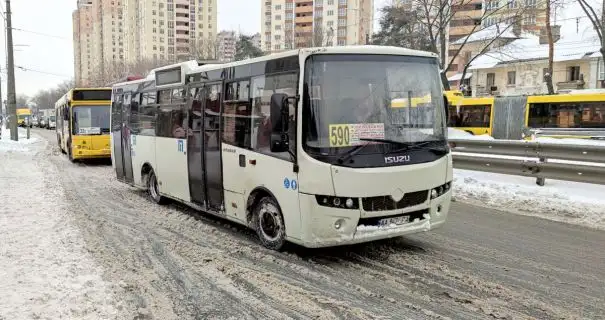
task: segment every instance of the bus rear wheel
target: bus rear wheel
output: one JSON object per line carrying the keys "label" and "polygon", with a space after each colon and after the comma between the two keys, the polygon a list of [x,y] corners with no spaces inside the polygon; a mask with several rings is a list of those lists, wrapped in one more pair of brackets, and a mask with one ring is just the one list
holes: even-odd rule
{"label": "bus rear wheel", "polygon": [[282,213],[276,200],[271,197],[263,197],[257,204],[254,209],[254,228],[263,246],[272,250],[281,250],[285,243],[285,227]]}
{"label": "bus rear wheel", "polygon": [[159,190],[157,178],[153,170],[152,169],[149,173],[147,187],[150,198],[156,203],[159,204],[164,204],[166,201],[165,197],[161,196],[159,192]]}

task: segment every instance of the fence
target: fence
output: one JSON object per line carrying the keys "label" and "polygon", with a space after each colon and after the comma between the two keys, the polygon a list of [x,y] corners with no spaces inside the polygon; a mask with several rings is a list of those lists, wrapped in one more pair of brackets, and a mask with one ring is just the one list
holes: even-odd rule
{"label": "fence", "polygon": [[544,185],[544,179],[553,179],[605,185],[605,146],[558,144],[543,143],[532,141],[498,140],[467,140],[449,139],[453,154],[454,168],[514,175],[533,177],[537,178],[537,184]]}

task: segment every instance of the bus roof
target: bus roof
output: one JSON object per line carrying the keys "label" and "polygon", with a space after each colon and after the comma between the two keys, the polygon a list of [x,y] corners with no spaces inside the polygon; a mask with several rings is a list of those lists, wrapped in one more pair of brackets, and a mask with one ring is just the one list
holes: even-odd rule
{"label": "bus roof", "polygon": [[390,46],[360,45],[354,46],[345,46],[323,47],[296,49],[274,53],[259,57],[245,60],[237,61],[221,64],[210,64],[197,67],[191,68],[190,74],[225,68],[235,67],[252,63],[265,61],[302,55],[323,54],[364,54],[387,55],[397,55],[416,56],[437,58],[436,54],[429,52],[409,49],[405,48]]}
{"label": "bus roof", "polygon": [[605,94],[601,93],[574,93],[572,94],[564,94],[548,95],[544,95],[528,96],[527,101],[529,103],[541,103],[564,102],[598,102],[605,101]]}
{"label": "bus roof", "polygon": [[116,83],[112,87],[120,87],[126,85],[156,80],[156,73],[164,71],[167,72],[174,69],[180,68],[181,74],[181,79],[180,83],[172,82],[163,85],[155,84],[159,88],[171,87],[178,84],[183,85],[187,75],[195,74],[208,71],[234,67],[260,62],[289,57],[317,54],[363,54],[386,55],[395,55],[416,56],[437,58],[436,54],[429,52],[409,49],[391,46],[358,45],[354,46],[318,47],[314,48],[295,49],[271,54],[255,58],[226,63],[216,63],[216,61],[204,61],[192,60],[160,67],[151,70],[145,79]]}
{"label": "bus roof", "polygon": [[457,101],[457,105],[492,105],[494,102],[494,98],[493,96],[491,97],[466,97],[462,98]]}

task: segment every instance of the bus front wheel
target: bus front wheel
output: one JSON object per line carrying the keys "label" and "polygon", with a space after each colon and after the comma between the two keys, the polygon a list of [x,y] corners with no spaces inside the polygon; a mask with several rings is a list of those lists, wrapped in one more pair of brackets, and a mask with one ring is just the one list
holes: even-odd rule
{"label": "bus front wheel", "polygon": [[165,197],[161,196],[159,192],[159,190],[157,178],[153,170],[152,169],[149,173],[148,178],[147,187],[150,198],[156,203],[159,204],[164,204],[166,201]]}
{"label": "bus front wheel", "polygon": [[271,197],[263,197],[257,204],[254,209],[254,224],[255,230],[263,246],[272,250],[279,250],[285,245],[285,227],[282,213],[276,200]]}

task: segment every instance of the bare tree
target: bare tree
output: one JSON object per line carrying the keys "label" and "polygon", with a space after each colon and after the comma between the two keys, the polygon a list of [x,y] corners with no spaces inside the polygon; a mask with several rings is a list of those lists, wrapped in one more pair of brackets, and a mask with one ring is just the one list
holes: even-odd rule
{"label": "bare tree", "polygon": [[[462,73],[461,80],[464,80],[469,67],[477,58],[485,54],[490,50],[496,46],[504,45],[513,39],[503,39],[504,34],[511,30],[511,29],[515,29],[516,25],[520,24],[522,17],[520,13],[513,17],[509,17],[507,23],[501,23],[491,26],[485,29],[491,28],[495,29],[493,34],[486,35],[486,37],[477,39],[476,43],[478,43],[478,50],[475,52],[471,52],[471,55],[467,61],[465,61],[464,67]],[[470,44],[467,40],[467,45]],[[469,35],[470,38],[473,35]]]}
{"label": "bare tree", "polygon": [[552,28],[550,20],[551,14],[551,1],[547,0],[546,3],[546,29],[548,40],[548,46],[549,44],[548,53],[548,64],[547,68],[548,70],[548,74],[545,78],[548,92],[548,94],[554,94],[553,75],[554,46],[554,44],[552,32]]}
{"label": "bare tree", "polygon": [[[600,2],[602,3],[601,12],[601,17],[599,17],[594,7],[586,0],[578,0],[578,2],[582,8],[587,17],[588,17],[597,33],[601,45],[600,52],[602,56],[604,71],[605,69],[605,15],[605,1]],[[602,82],[602,88],[604,85]]]}
{"label": "bare tree", "polygon": [[474,23],[468,34],[472,34],[481,29],[484,21],[490,18],[498,16],[502,11],[508,7],[508,1],[505,3],[498,2],[498,6],[483,10],[479,17],[466,16],[462,16],[461,13],[469,10],[458,10],[467,6],[474,6],[474,0],[413,0],[412,7],[420,8],[419,20],[425,27],[429,38],[431,49],[440,55],[440,66],[442,70],[441,77],[445,88],[449,91],[449,85],[446,74],[448,70],[454,62],[462,49],[466,44],[470,37],[466,37],[464,41],[459,44],[459,50],[456,50],[448,59],[446,47],[447,43],[446,35],[451,22],[454,18],[459,19],[464,18],[481,23]]}
{"label": "bare tree", "polygon": [[33,102],[38,110],[45,109],[50,109],[54,108],[56,101],[60,99],[64,94],[75,86],[74,80],[68,80],[61,83],[54,88],[46,90],[42,90],[35,94],[29,101]]}
{"label": "bare tree", "polygon": [[219,60],[219,44],[218,39],[214,38],[204,38],[192,41],[189,54],[189,59],[184,59],[187,60],[191,59],[210,60]]}
{"label": "bare tree", "polygon": [[554,51],[554,39],[552,31],[551,19],[551,15],[552,11],[564,6],[566,0],[545,0],[545,24],[548,42],[548,58],[547,75],[545,76],[545,80],[548,92],[548,94],[553,94],[555,93],[553,81],[553,77]]}

